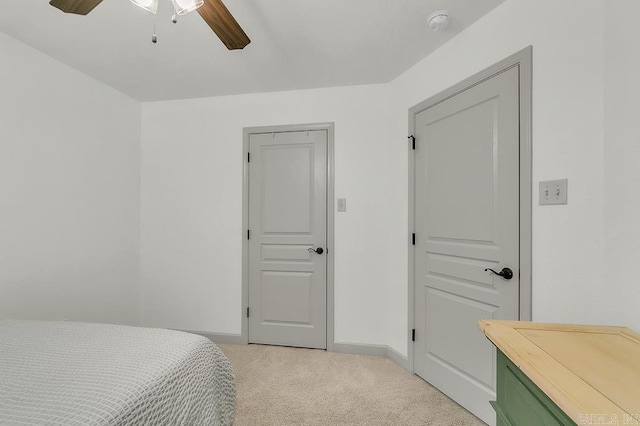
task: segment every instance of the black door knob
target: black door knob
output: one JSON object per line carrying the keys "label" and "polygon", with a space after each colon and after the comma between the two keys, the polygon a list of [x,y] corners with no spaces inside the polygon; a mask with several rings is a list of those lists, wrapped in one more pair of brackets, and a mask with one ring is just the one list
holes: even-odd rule
{"label": "black door knob", "polygon": [[506,267],[499,272],[496,272],[496,271],[490,268],[486,268],[485,271],[489,271],[499,276],[500,276],[506,280],[509,280],[513,278],[513,272],[510,268]]}
{"label": "black door knob", "polygon": [[311,252],[312,251],[320,255],[321,254],[325,251],[324,250],[322,247],[317,247],[319,248],[311,248],[307,249]]}

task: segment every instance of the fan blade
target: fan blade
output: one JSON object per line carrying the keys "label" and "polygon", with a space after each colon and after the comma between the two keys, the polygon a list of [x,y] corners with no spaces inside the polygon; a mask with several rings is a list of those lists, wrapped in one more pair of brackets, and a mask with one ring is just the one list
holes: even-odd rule
{"label": "fan blade", "polygon": [[197,9],[198,12],[229,50],[242,49],[251,42],[250,40],[235,19],[228,10],[221,0],[205,0],[203,5]]}
{"label": "fan blade", "polygon": [[48,3],[66,13],[69,13],[81,15],[86,15],[93,10],[96,6],[102,2],[102,0],[52,0]]}

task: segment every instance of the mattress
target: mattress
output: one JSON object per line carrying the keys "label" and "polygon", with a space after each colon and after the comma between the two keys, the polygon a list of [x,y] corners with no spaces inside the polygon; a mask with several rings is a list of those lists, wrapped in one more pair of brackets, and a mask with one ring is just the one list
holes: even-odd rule
{"label": "mattress", "polygon": [[0,425],[233,425],[235,411],[235,381],[230,363],[215,344],[205,337],[177,331],[113,325],[70,322],[0,320]]}

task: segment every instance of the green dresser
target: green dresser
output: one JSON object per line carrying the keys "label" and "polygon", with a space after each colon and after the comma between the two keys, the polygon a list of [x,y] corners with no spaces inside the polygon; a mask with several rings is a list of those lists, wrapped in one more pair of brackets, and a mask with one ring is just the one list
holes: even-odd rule
{"label": "green dresser", "polygon": [[491,402],[497,414],[497,426],[504,426],[577,425],[570,418],[551,401],[547,395],[543,392],[506,357],[502,352],[498,350],[497,371],[497,401]]}
{"label": "green dresser", "polygon": [[515,321],[481,320],[479,326],[486,336],[497,348],[497,368],[496,401],[491,402],[496,412],[496,425],[501,426],[595,425],[623,425],[640,424],[640,335],[624,327],[551,324]]}

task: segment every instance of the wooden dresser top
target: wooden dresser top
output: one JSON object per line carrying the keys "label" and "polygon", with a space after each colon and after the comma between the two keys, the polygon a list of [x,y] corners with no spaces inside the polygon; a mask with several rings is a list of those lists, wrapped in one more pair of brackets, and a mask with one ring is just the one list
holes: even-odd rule
{"label": "wooden dresser top", "polygon": [[479,327],[489,339],[561,409],[578,424],[599,424],[589,422],[600,419],[602,423],[610,421],[614,424],[640,424],[640,336],[627,328],[622,327],[551,324],[517,321],[479,320]]}

